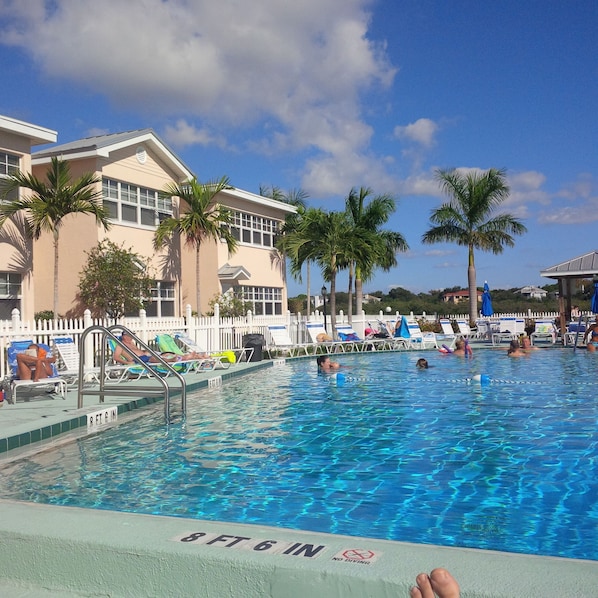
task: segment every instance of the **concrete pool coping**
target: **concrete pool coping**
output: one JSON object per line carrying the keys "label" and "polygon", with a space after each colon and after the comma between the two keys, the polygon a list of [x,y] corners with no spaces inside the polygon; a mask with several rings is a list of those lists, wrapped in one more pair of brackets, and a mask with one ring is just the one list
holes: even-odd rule
{"label": "concrete pool coping", "polygon": [[[1,501],[0,545],[5,556],[0,562],[0,594],[32,598],[39,596],[227,596],[293,598],[308,595],[330,597],[406,597],[417,573],[442,566],[448,568],[460,581],[463,598],[531,598],[553,596],[595,597],[598,584],[598,562],[396,542],[222,522],[213,522],[6,501]],[[107,397],[106,403],[76,410],[76,393],[69,392],[66,400],[34,400],[0,408],[1,439],[18,438],[24,442],[0,453],[2,465],[34,449],[50,447],[74,434],[87,434],[83,425],[67,430],[62,424],[83,418],[100,407],[116,406],[124,414],[148,404],[128,398]],[[208,386],[210,379],[222,375],[228,378],[282,362],[262,362],[237,365],[230,369],[205,372],[192,379],[190,390]],[[57,434],[37,441],[37,431],[49,429]]]}

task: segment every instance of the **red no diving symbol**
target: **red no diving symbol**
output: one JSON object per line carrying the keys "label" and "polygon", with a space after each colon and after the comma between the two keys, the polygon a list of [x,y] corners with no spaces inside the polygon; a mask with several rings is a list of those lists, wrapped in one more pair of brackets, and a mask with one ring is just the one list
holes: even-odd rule
{"label": "red no diving symbol", "polygon": [[350,549],[343,552],[343,556],[348,559],[354,560],[358,560],[362,561],[364,560],[368,560],[374,557],[375,553],[369,550],[355,549]]}

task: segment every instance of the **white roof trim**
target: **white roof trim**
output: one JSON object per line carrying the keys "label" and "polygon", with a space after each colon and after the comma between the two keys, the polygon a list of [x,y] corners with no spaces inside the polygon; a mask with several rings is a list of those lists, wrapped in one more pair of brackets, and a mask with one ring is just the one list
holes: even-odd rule
{"label": "white roof trim", "polygon": [[53,130],[29,123],[8,117],[0,115],[0,129],[2,129],[30,139],[32,145],[38,145],[48,143],[55,143],[57,139],[57,132]]}
{"label": "white roof trim", "polygon": [[246,191],[234,187],[232,188],[228,188],[221,191],[222,194],[229,195],[255,204],[272,208],[288,213],[296,213],[297,209],[296,207],[286,203],[262,196]]}

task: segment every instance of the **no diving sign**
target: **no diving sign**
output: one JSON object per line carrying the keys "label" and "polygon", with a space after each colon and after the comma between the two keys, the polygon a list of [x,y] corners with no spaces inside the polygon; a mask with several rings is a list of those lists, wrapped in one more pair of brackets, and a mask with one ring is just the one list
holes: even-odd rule
{"label": "no diving sign", "polygon": [[382,554],[380,551],[375,552],[369,549],[352,548],[348,549],[345,549],[339,552],[332,557],[332,560],[365,565],[369,565],[377,561]]}

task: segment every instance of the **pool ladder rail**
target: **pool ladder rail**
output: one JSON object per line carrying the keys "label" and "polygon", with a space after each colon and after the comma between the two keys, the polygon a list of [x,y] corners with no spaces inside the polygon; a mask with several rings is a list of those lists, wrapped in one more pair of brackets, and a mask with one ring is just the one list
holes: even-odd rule
{"label": "pool ladder rail", "polygon": [[[99,396],[99,402],[104,403],[106,396],[133,397],[163,397],[164,403],[164,412],[166,421],[170,422],[170,381],[177,381],[180,386],[181,398],[181,411],[184,416],[186,412],[186,382],[183,376],[168,362],[125,326],[117,325],[106,327],[99,325],[93,325],[85,330],[81,335],[78,383],[78,397],[77,408],[82,409],[84,395],[92,395]],[[120,337],[123,333],[130,334],[138,345],[156,360],[151,365],[143,361],[137,355],[131,355],[138,366],[144,368],[147,374],[147,382],[157,380],[161,386],[139,382],[143,379],[112,382],[109,376],[111,367],[107,365],[108,356],[107,351],[108,340],[126,349]],[[100,370],[98,376],[99,386],[85,386],[85,351],[87,345],[92,346],[87,338],[89,334],[100,332]],[[160,367],[167,375],[162,375],[156,370],[156,366]]]}

